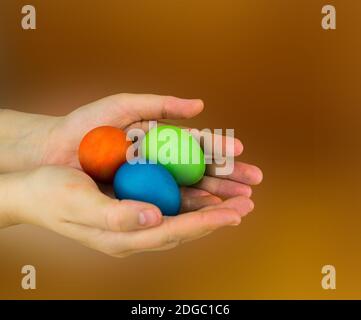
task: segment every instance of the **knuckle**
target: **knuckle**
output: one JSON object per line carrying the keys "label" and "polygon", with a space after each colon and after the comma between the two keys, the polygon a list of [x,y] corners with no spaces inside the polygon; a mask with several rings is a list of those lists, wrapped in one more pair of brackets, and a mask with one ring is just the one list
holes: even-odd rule
{"label": "knuckle", "polygon": [[106,237],[100,237],[102,238],[97,238],[95,242],[96,244],[96,249],[107,255],[112,256],[116,256],[123,253],[130,251],[129,248],[125,247],[123,243],[118,241],[110,240]]}
{"label": "knuckle", "polygon": [[108,99],[110,99],[119,104],[120,103],[121,103],[125,100],[126,100],[129,95],[130,94],[124,93],[116,93],[118,94],[114,94],[108,97]]}
{"label": "knuckle", "polygon": [[144,247],[152,245],[150,244],[152,243],[148,243],[146,244],[142,238],[137,237],[129,241],[127,248],[128,246],[129,250],[134,250],[132,251],[140,250],[144,249]]}
{"label": "knuckle", "polygon": [[[223,191],[228,189],[227,183],[229,182],[226,180],[221,180],[216,184],[215,185],[215,192],[216,194],[220,194],[224,193],[225,192]],[[216,181],[215,179],[214,181]]]}
{"label": "knuckle", "polygon": [[177,236],[175,234],[171,226],[172,225],[168,223],[167,225],[166,223],[166,231],[165,231],[163,240],[161,244],[159,245],[166,245],[175,243],[178,244],[180,243],[180,238]]}
{"label": "knuckle", "polygon": [[247,167],[244,169],[243,176],[244,174],[244,179],[248,182],[252,182],[254,179],[254,169],[251,167]]}
{"label": "knuckle", "polygon": [[165,119],[169,118],[169,107],[174,100],[174,97],[172,96],[164,96],[161,102],[161,115],[163,119]]}
{"label": "knuckle", "polygon": [[208,214],[206,213],[208,212],[199,212],[198,217],[198,221],[197,221],[201,227],[201,229],[200,227],[201,233],[208,233],[214,231],[214,228],[210,222],[210,219]]}
{"label": "knuckle", "polygon": [[108,229],[112,231],[121,231],[121,229],[124,223],[124,219],[123,215],[119,214],[118,206],[118,202],[111,202],[113,203],[109,204],[105,210],[105,224]]}

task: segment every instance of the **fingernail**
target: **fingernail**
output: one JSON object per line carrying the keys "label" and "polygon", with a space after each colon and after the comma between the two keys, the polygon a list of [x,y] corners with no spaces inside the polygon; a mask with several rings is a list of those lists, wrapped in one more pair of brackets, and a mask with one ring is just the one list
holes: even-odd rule
{"label": "fingernail", "polygon": [[201,105],[203,107],[204,104],[202,100],[200,99],[180,99],[181,102],[188,105],[190,103]]}
{"label": "fingernail", "polygon": [[154,225],[158,220],[158,218],[159,214],[155,211],[151,209],[149,209],[142,211],[139,215],[139,224],[143,226],[150,225]]}
{"label": "fingernail", "polygon": [[239,189],[238,193],[242,195],[243,193],[246,197],[250,198],[252,195],[252,188],[249,186],[239,185]]}
{"label": "fingernail", "polygon": [[179,98],[179,100],[187,103],[192,102],[202,103],[202,100],[201,99],[193,98]]}
{"label": "fingernail", "polygon": [[241,219],[239,216],[239,219],[238,217],[236,221],[235,219],[235,222],[229,225],[232,226],[237,226],[241,223]]}
{"label": "fingernail", "polygon": [[263,173],[258,167],[257,170],[258,168],[257,179],[256,183],[259,184],[263,181]]}
{"label": "fingernail", "polygon": [[250,210],[249,212],[253,211],[254,207],[254,202],[250,200],[249,204]]}

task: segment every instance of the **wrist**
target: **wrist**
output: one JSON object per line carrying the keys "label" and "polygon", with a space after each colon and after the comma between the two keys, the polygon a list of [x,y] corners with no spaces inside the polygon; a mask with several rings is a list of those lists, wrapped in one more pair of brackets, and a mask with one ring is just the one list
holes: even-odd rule
{"label": "wrist", "polygon": [[1,109],[0,116],[0,151],[2,155],[0,159],[0,172],[9,172],[33,168],[41,165],[48,138],[54,128],[58,122],[60,118],[58,117],[24,113],[7,109]]}
{"label": "wrist", "polygon": [[21,209],[20,208],[23,202],[25,201],[21,198],[25,195],[21,190],[22,186],[22,173],[11,173],[7,174],[0,174],[0,228],[6,227],[14,225],[21,223],[20,214]]}

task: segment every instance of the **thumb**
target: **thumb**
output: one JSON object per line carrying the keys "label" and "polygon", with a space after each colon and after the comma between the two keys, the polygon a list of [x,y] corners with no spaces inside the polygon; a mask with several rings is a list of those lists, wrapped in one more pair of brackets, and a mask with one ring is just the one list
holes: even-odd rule
{"label": "thumb", "polygon": [[[74,223],[81,224],[105,230],[117,232],[124,232],[147,228],[159,225],[162,220],[162,215],[159,208],[152,204],[138,201],[128,200],[121,200],[113,199],[103,194],[98,192],[97,195],[93,195],[87,199],[87,209],[81,208],[78,212],[73,214],[72,221]],[[90,198],[94,201],[89,201]]]}
{"label": "thumb", "polygon": [[130,231],[152,227],[160,224],[162,220],[162,215],[159,208],[154,205],[147,203],[138,201],[128,200],[112,200],[113,204],[107,209],[106,208],[105,216],[107,227],[112,231]]}
{"label": "thumb", "polygon": [[[183,99],[170,96],[164,96],[149,94],[129,94],[123,93],[106,97],[79,108],[68,115],[67,119],[70,123],[69,128],[81,128],[77,132],[76,139],[73,134],[73,139],[80,142],[81,139],[88,130],[95,127],[103,125],[108,125],[116,127],[124,128],[133,123],[145,120],[176,119],[184,119],[191,118],[202,112],[204,105],[202,100],[196,99]],[[84,119],[87,119],[87,125],[84,127]]]}
{"label": "thumb", "polygon": [[105,98],[113,102],[112,105],[117,105],[112,109],[120,112],[120,114],[125,114],[130,117],[130,120],[134,122],[144,120],[175,119],[179,119],[192,118],[201,112],[204,107],[203,101],[198,99],[183,99],[171,96],[165,96],[150,94],[126,94],[124,93],[115,95]]}

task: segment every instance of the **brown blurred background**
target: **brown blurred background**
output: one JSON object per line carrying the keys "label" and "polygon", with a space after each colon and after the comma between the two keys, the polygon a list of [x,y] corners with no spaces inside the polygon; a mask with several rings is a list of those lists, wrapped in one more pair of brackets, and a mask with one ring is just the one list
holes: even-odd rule
{"label": "brown blurred background", "polygon": [[[0,105],[29,112],[62,115],[85,103],[116,92],[154,93],[204,99],[206,108],[202,115],[183,124],[206,128],[234,128],[245,145],[245,151],[240,159],[260,165],[264,172],[264,183],[253,192],[257,208],[236,228],[223,229],[210,236],[166,252],[143,254],[119,260],[100,254],[50,232],[31,226],[18,226],[0,231],[0,298],[217,298],[222,299],[263,298],[361,298],[361,200],[361,136],[360,132],[361,100],[361,2],[353,0],[221,0],[174,0],[32,1],[2,0],[0,6]],[[32,263],[37,269],[37,291],[25,291],[20,288],[21,266]],[[321,27],[321,7],[326,4],[334,4],[337,10],[337,31],[324,31]],[[21,30],[21,6],[32,3],[37,9],[37,31]],[[337,272],[337,289],[325,291],[321,287],[321,267],[326,264],[335,265]]]}

